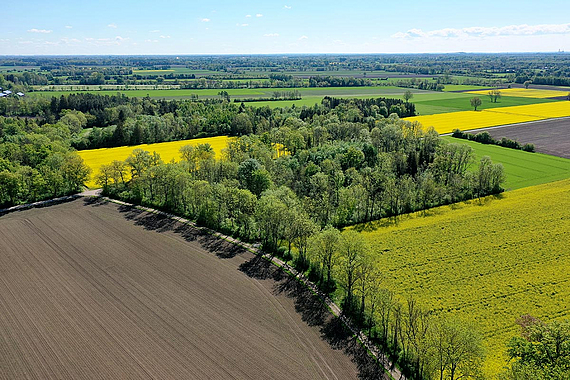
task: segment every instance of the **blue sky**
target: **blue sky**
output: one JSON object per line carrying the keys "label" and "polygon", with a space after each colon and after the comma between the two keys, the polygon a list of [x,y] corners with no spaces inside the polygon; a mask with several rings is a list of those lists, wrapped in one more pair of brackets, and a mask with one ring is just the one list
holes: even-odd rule
{"label": "blue sky", "polygon": [[0,55],[68,54],[229,54],[322,53],[390,53],[481,52],[514,52],[570,50],[570,1],[545,0],[541,2],[521,0],[431,1],[327,1],[297,0],[275,1],[134,1],[48,1],[23,0],[3,2],[0,8]]}

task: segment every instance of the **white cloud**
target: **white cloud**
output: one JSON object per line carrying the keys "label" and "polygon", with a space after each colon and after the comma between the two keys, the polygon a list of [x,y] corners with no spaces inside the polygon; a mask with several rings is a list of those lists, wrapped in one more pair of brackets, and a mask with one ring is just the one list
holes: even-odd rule
{"label": "white cloud", "polygon": [[309,38],[305,35],[302,36],[297,39],[300,40],[305,40]]}
{"label": "white cloud", "polygon": [[397,32],[390,37],[399,39],[406,38],[406,39],[415,38],[439,38],[482,37],[505,36],[519,36],[561,34],[570,34],[570,23],[565,24],[551,24],[529,25],[525,24],[517,25],[512,25],[500,27],[468,27],[459,29],[455,28],[445,28],[437,30],[427,31],[427,32],[420,29],[411,29],[406,32]]}
{"label": "white cloud", "polygon": [[72,29],[73,27],[69,25],[66,25],[65,28],[68,29]]}
{"label": "white cloud", "polygon": [[130,38],[125,38],[121,36],[117,36],[113,38],[98,38],[86,37],[85,40],[86,41],[90,44],[98,46],[106,46],[117,45],[121,45],[122,42],[130,40]]}
{"label": "white cloud", "polygon": [[267,33],[269,34],[264,34],[264,37],[277,37],[280,35],[277,33]]}
{"label": "white cloud", "polygon": [[263,14],[258,13],[257,15],[256,13],[256,17],[258,18],[263,17]]}
{"label": "white cloud", "polygon": [[161,31],[159,30],[153,30],[149,31],[149,33],[158,33]]}
{"label": "white cloud", "polygon": [[287,5],[286,6],[285,4],[284,9],[292,9],[292,7]]}
{"label": "white cloud", "polygon": [[247,27],[250,25],[246,23],[242,24],[236,24],[236,26],[243,27]]}
{"label": "white cloud", "polygon": [[73,43],[77,43],[82,42],[78,39],[74,38],[70,39],[71,38],[63,37],[65,38],[61,38],[61,41],[66,44]]}
{"label": "white cloud", "polygon": [[208,18],[202,18],[201,21],[204,22],[208,22],[211,20]]}
{"label": "white cloud", "polygon": [[248,14],[249,15],[244,16],[247,18],[250,18],[252,16]]}
{"label": "white cloud", "polygon": [[109,24],[108,23],[107,27],[115,29],[117,28],[117,25],[113,23]]}
{"label": "white cloud", "polygon": [[35,33],[40,33],[45,34],[52,33],[52,30],[38,29],[34,28],[29,30],[28,31],[28,32]]}
{"label": "white cloud", "polygon": [[171,38],[171,36],[170,35],[164,36],[165,35],[160,35],[160,38],[165,39]]}

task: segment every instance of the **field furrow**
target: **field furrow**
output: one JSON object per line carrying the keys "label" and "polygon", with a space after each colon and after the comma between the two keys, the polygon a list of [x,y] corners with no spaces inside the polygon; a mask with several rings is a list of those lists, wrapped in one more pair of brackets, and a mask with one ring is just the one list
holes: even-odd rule
{"label": "field furrow", "polygon": [[[0,312],[0,379],[28,378],[91,379],[157,379],[224,379],[229,378],[254,379],[261,377],[279,379],[320,379],[357,378],[357,367],[342,351],[335,350],[322,338],[318,326],[309,326],[295,310],[294,301],[287,293],[274,291],[278,284],[275,280],[250,277],[237,268],[252,259],[254,255],[236,250],[232,245],[193,231],[177,232],[181,225],[156,219],[153,215],[131,210],[118,211],[118,206],[107,204],[85,205],[82,199],[65,204],[0,216]],[[234,252],[228,259],[218,258],[214,252]]]}

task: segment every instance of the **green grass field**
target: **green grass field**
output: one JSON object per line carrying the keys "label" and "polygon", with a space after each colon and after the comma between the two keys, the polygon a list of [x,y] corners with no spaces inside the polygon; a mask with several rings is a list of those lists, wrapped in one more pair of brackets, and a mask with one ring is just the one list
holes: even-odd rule
{"label": "green grass field", "polygon": [[133,74],[143,75],[156,76],[172,74],[186,74],[190,75],[193,74],[198,77],[202,76],[213,75],[219,75],[224,73],[216,71],[208,70],[199,70],[191,69],[184,67],[179,67],[173,66],[169,69],[165,70],[156,70],[150,69],[146,70],[140,70],[133,68]]}
{"label": "green grass field", "polygon": [[483,156],[489,156],[494,163],[501,163],[504,167],[506,179],[504,186],[505,190],[513,190],[560,180],[570,178],[570,160],[540,153],[531,153],[513,149],[492,145],[488,145],[466,140],[454,138],[450,136],[443,136],[444,141],[467,144],[474,149],[475,159],[473,167],[474,170]]}
{"label": "green grass field", "polygon": [[19,71],[39,71],[40,67],[41,66],[0,66],[0,72]]}
{"label": "green grass field", "polygon": [[[247,104],[254,107],[268,106],[273,108],[278,107],[291,107],[294,103],[295,107],[310,106],[320,103],[325,96],[352,98],[387,97],[402,99],[404,93],[408,89],[394,86],[365,86],[361,87],[349,87],[285,88],[226,89],[232,99],[255,98],[271,98],[274,92],[285,92],[295,90],[301,94],[302,99],[295,101],[269,101],[251,102]],[[446,92],[438,92],[413,89],[409,89],[414,94],[411,100],[416,106],[417,112],[421,115],[428,115],[460,111],[471,110],[470,100],[473,94]],[[121,90],[102,90],[95,89],[87,91],[102,95],[115,95],[119,93],[132,97],[144,97],[148,95],[152,98],[177,99],[184,99],[196,94],[200,99],[213,98],[218,98],[219,89],[143,89]],[[488,97],[481,96],[482,104],[479,109],[513,106],[547,102],[552,100],[514,97],[503,97],[496,103],[492,103]],[[55,91],[41,92],[37,91],[29,94],[33,96],[57,97],[65,95],[79,91]]]}
{"label": "green grass field", "polygon": [[[366,76],[375,75],[383,75],[394,74],[396,73],[383,71],[384,70],[372,71],[341,70],[331,71],[322,71],[313,70],[309,71],[285,71],[281,73],[297,77],[316,76],[346,77],[363,76],[366,72]],[[245,70],[248,74],[259,75],[267,75],[271,72],[258,70],[254,68],[254,69]]]}
{"label": "green grass field", "polygon": [[[401,97],[406,90],[395,86],[366,86],[362,87],[338,87],[316,88],[267,88],[245,89],[226,89],[231,98],[266,97],[271,97],[275,91],[281,92],[296,90],[300,92],[303,98],[313,98],[311,105],[320,102],[324,96],[349,97]],[[152,98],[179,99],[188,98],[193,94],[197,94],[200,98],[216,98],[221,90],[215,89],[147,89],[143,90],[91,90],[87,92],[103,95],[115,95],[118,93],[133,97],[145,97],[147,94]],[[55,96],[68,95],[79,91],[59,91],[39,92],[30,93],[31,96]],[[445,94],[428,91],[416,90],[411,90],[415,94],[431,94],[445,96]]]}
{"label": "green grass field", "polygon": [[[469,100],[475,96],[473,94],[459,93],[446,93],[452,97],[427,100],[421,100],[421,98],[415,96],[412,100],[416,105],[416,110],[420,115],[424,115],[473,110]],[[515,106],[550,102],[554,101],[550,99],[525,98],[521,97],[503,97],[495,103],[491,101],[488,96],[479,96],[482,102],[481,106],[478,107],[478,110]]]}
{"label": "green grass field", "polygon": [[443,91],[445,92],[456,91],[477,90],[479,90],[487,88],[489,88],[484,86],[468,85],[453,85],[447,84],[444,89]]}

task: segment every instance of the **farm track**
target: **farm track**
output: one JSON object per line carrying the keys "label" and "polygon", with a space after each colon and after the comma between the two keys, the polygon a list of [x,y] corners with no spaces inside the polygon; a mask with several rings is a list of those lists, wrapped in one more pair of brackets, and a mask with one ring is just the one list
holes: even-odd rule
{"label": "farm track", "polygon": [[[570,117],[555,119],[545,120],[487,128],[483,129],[496,139],[500,139],[504,137],[517,141],[522,144],[531,143],[535,145],[536,151],[543,153],[565,158],[570,158]],[[484,130],[470,130],[469,133],[477,133]]]}
{"label": "farm track", "polygon": [[145,212],[131,207],[114,205],[97,198],[82,198],[47,208],[19,211],[0,217],[0,351],[0,379],[28,378],[33,379],[56,378],[63,379],[116,378],[254,379],[258,378],[287,379],[327,379],[380,378],[382,371],[339,320],[333,317],[319,298],[297,281],[266,261],[242,248],[166,217]]}

